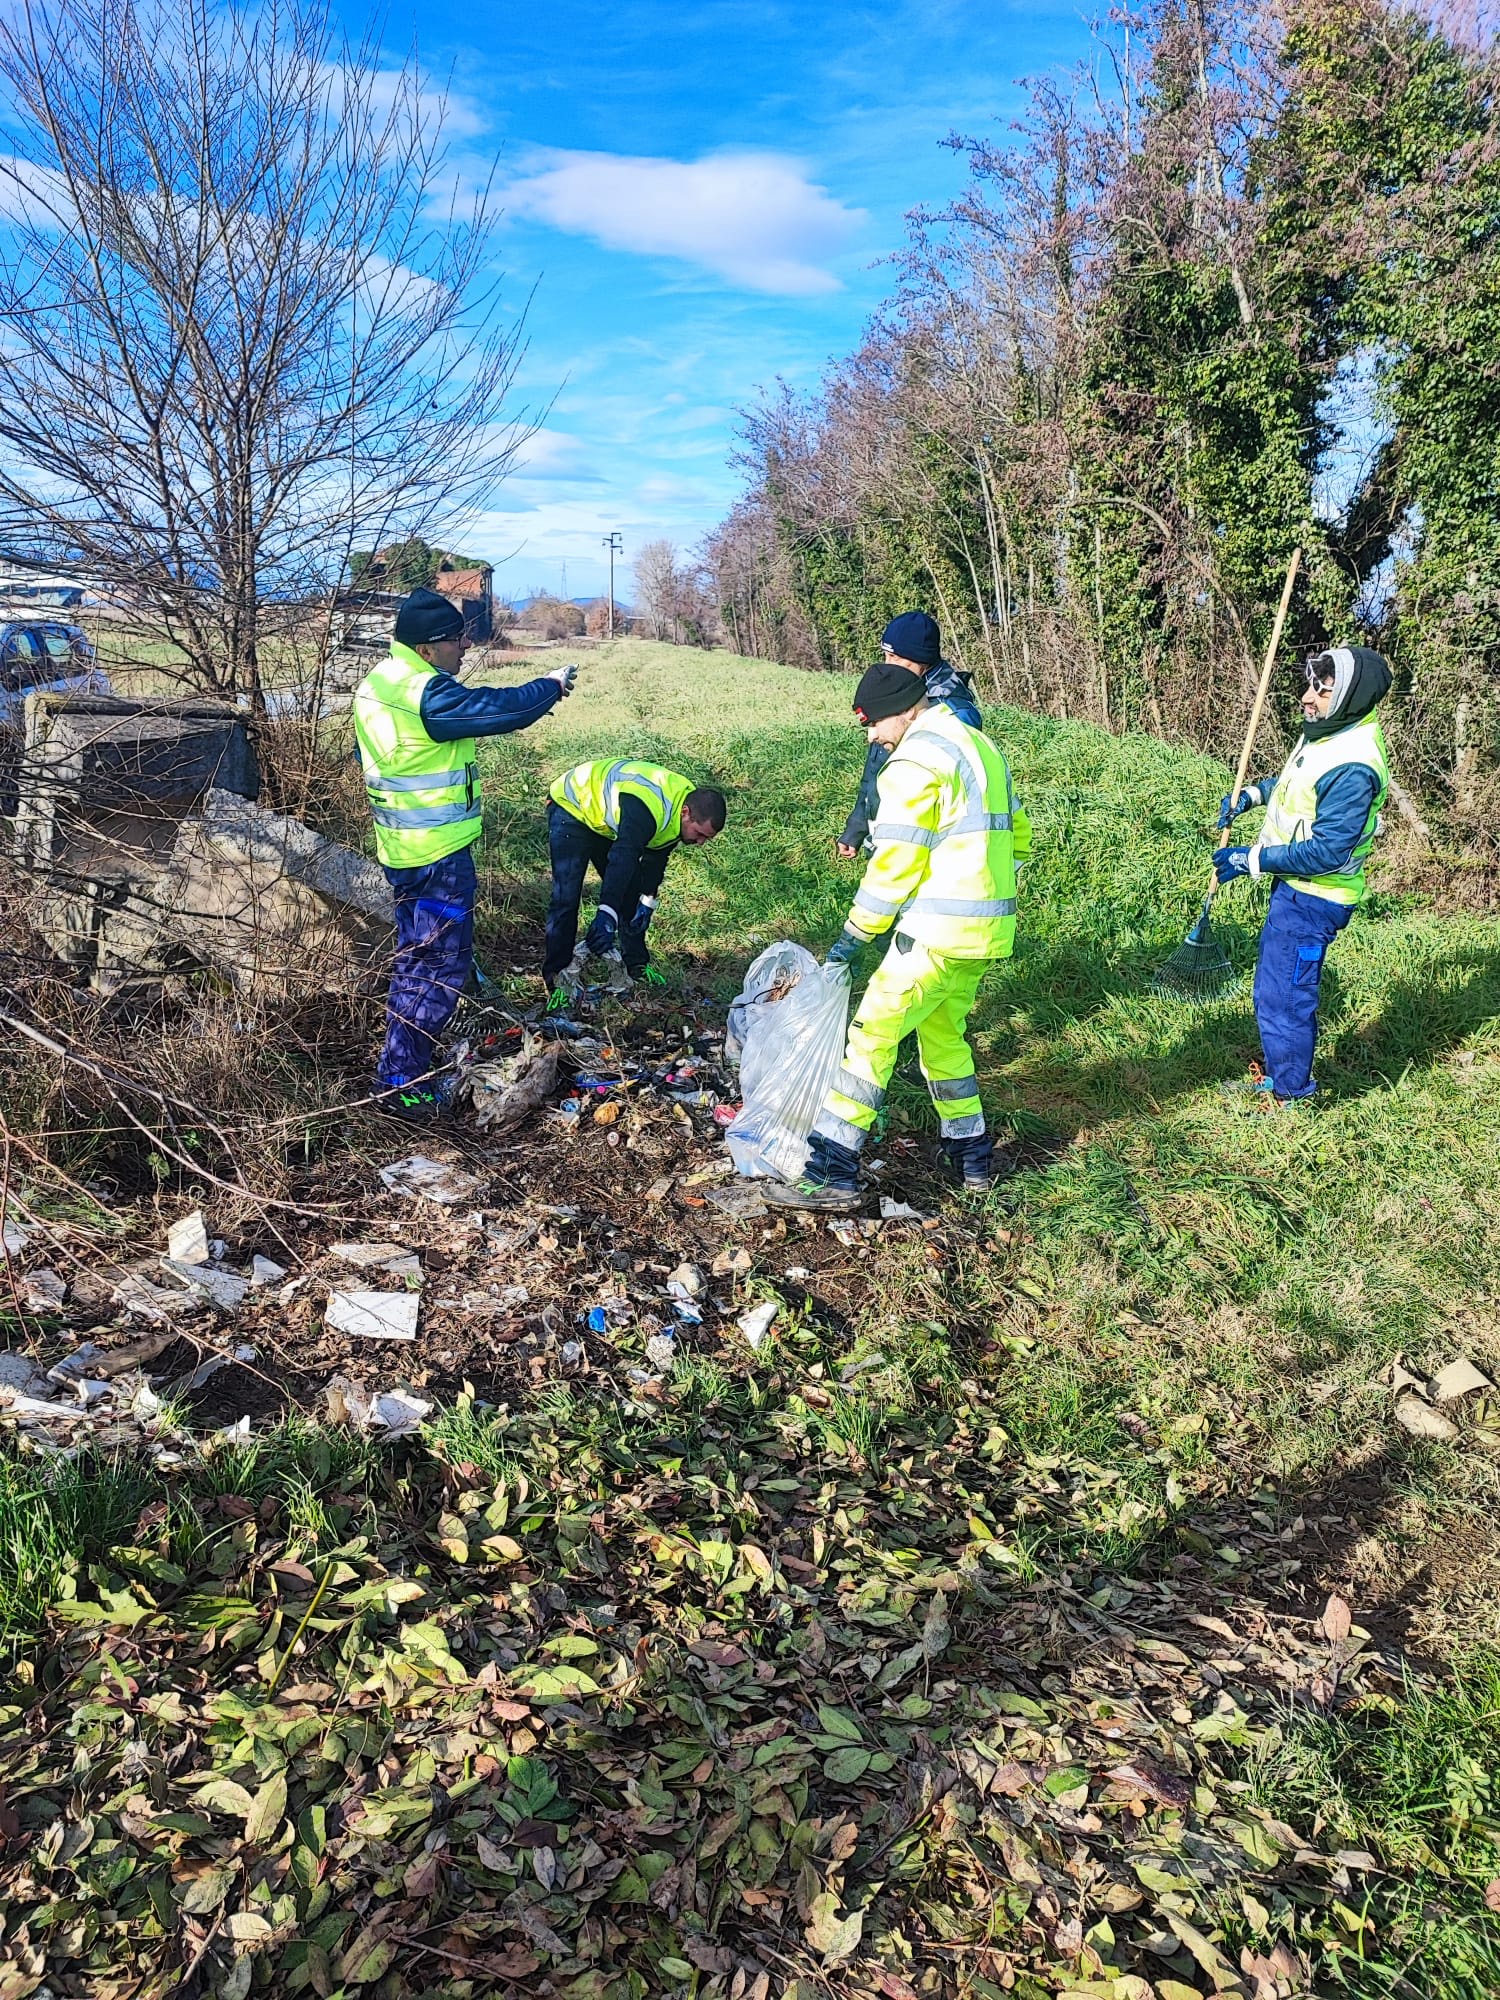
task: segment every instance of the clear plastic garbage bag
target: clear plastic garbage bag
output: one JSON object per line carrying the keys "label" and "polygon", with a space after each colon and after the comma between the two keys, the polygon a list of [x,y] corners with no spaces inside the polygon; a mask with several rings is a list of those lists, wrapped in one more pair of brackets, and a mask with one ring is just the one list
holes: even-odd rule
{"label": "clear plastic garbage bag", "polygon": [[812,1127],[843,1056],[849,1004],[849,973],[846,965],[823,966],[800,945],[784,941],[763,951],[748,969],[743,990],[731,1008],[726,1046],[730,1059],[739,1061],[743,1106],[725,1135],[738,1174],[796,1180],[804,1169]]}

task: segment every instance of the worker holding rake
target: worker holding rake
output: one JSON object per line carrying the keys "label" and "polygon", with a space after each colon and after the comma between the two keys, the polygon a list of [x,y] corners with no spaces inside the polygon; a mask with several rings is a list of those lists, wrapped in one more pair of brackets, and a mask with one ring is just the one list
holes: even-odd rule
{"label": "worker holding rake", "polygon": [[1322,970],[1330,943],[1347,924],[1365,892],[1364,864],[1376,837],[1389,783],[1387,753],[1377,711],[1391,684],[1391,671],[1380,653],[1359,646],[1334,648],[1307,660],[1302,734],[1279,777],[1267,777],[1223,802],[1230,820],[1265,805],[1266,818],[1253,845],[1225,846],[1214,858],[1219,883],[1266,876],[1274,879],[1261,940],[1252,995],[1264,1058],[1264,1072],[1253,1072],[1250,1086],[1267,1104],[1282,1105],[1309,1099],[1317,1089],[1312,1073]]}

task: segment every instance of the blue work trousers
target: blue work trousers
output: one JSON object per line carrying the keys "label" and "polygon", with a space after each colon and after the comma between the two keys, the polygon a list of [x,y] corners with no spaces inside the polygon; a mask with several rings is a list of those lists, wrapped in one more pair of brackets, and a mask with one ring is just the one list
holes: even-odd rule
{"label": "blue work trousers", "polygon": [[1287,1100],[1311,1096],[1317,1088],[1312,1075],[1321,979],[1327,948],[1352,917],[1352,907],[1292,889],[1283,879],[1273,883],[1268,913],[1262,932],[1252,995],[1267,1074],[1276,1095]]}
{"label": "blue work trousers", "polygon": [[426,867],[384,870],[395,896],[397,943],[388,1002],[387,1030],[376,1076],[382,1086],[399,1086],[427,1074],[433,1067],[436,1041],[452,1017],[472,970],[476,873],[471,849],[466,847]]}
{"label": "blue work trousers", "polygon": [[[549,803],[548,826],[552,890],[546,920],[544,979],[550,988],[570,962],[576,945],[580,907],[589,866],[594,868],[602,883],[612,854],[613,841],[607,836],[592,830],[554,801]],[[635,920],[640,912],[640,892],[632,885],[617,913],[618,939],[625,966],[638,975],[649,961],[649,950]]]}

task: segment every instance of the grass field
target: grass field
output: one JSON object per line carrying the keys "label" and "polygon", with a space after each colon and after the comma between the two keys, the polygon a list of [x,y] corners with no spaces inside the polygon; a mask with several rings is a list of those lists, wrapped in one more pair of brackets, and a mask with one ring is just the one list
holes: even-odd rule
{"label": "grass field", "polygon": [[[990,974],[974,1023],[981,1087],[1020,1164],[989,1200],[957,1206],[945,1237],[863,1250],[855,1321],[785,1284],[802,1238],[759,1239],[743,1296],[783,1300],[775,1355],[684,1354],[657,1406],[603,1376],[552,1384],[510,1410],[448,1409],[403,1453],[304,1423],[189,1461],[174,1475],[122,1459],[54,1470],[0,1455],[0,1613],[13,1649],[47,1635],[0,1716],[0,1874],[7,1910],[0,1998],[161,1992],[474,1995],[935,1996],[1469,2000],[1500,1990],[1499,1406],[1492,1394],[1448,1405],[1452,1438],[1416,1437],[1395,1418],[1395,1365],[1424,1382],[1457,1356],[1500,1370],[1500,924],[1377,885],[1331,961],[1316,1109],[1269,1116],[1223,1092],[1256,1050],[1246,992],[1194,1011],[1152,994],[1149,976],[1193,918],[1223,770],[1158,742],[988,711],[1037,830],[1013,961]],[[540,728],[487,746],[481,950],[516,997],[532,997],[546,878],[541,798],[558,769],[595,754],[641,754],[723,787],[731,802],[726,836],[673,859],[652,942],[684,994],[730,996],[749,956],[777,936],[828,944],[858,881],[832,851],[864,755],[846,679],[632,641],[589,654],[578,693]],[[1255,891],[1224,896],[1225,939],[1248,969],[1258,912]],[[897,1081],[889,1143],[929,1136],[921,1088]]]}

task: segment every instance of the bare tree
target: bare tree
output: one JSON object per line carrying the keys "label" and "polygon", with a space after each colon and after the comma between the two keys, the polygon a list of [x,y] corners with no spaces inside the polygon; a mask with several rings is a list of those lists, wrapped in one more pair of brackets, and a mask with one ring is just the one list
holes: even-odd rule
{"label": "bare tree", "polygon": [[74,562],[164,628],[182,682],[264,708],[268,608],[284,629],[288,604],[315,601],[342,578],[352,549],[457,524],[501,475],[525,432],[504,417],[520,341],[514,324],[495,332],[486,193],[458,197],[444,142],[445,98],[427,88],[414,60],[382,71],[374,36],[350,46],[315,0],[270,0],[264,9],[230,10],[199,0],[26,0],[0,20],[0,91],[15,152],[0,167],[0,543],[43,560]]}
{"label": "bare tree", "polygon": [[668,539],[656,539],[642,544],[635,557],[633,566],[636,616],[646,620],[652,639],[667,640],[677,638],[678,596],[677,551]]}

